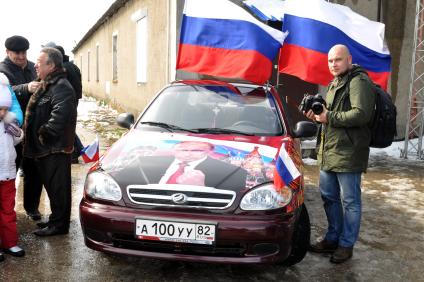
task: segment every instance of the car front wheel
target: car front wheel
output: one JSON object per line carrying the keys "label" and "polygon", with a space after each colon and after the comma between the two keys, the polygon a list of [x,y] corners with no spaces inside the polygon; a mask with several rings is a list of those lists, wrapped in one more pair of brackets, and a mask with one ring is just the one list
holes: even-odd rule
{"label": "car front wheel", "polygon": [[303,204],[301,208],[300,215],[295,225],[295,229],[293,233],[292,242],[292,247],[291,252],[289,256],[283,263],[284,265],[289,266],[293,265],[302,261],[306,254],[309,247],[310,241],[310,234],[311,230],[309,216],[305,204]]}

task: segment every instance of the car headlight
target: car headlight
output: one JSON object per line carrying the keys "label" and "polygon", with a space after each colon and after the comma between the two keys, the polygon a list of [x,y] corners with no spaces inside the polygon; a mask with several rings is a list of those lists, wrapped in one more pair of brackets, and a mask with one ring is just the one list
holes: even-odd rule
{"label": "car headlight", "polygon": [[240,203],[240,208],[244,210],[268,210],[280,208],[285,206],[291,201],[292,195],[292,191],[289,187],[284,187],[280,192],[276,192],[274,184],[267,184],[254,189],[245,194]]}
{"label": "car headlight", "polygon": [[93,198],[97,199],[114,201],[118,201],[122,198],[122,194],[119,185],[115,182],[113,178],[108,175],[104,173],[98,172],[93,172],[88,174],[85,182],[85,190],[86,194]]}

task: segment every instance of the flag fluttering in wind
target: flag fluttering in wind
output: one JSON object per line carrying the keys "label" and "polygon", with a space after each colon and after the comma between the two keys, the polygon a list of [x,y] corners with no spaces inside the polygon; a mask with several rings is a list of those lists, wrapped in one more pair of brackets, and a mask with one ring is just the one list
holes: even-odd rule
{"label": "flag fluttering in wind", "polygon": [[282,3],[284,11],[283,30],[289,32],[284,45],[280,52],[279,67],[279,72],[290,74],[312,83],[327,85],[333,77],[328,69],[327,54],[331,47],[337,44],[346,45],[351,52],[353,63],[358,64],[367,71],[371,79],[386,90],[390,72],[391,57],[384,41],[385,24],[372,21],[354,12],[346,6],[329,3],[323,0],[287,0]]}
{"label": "flag fluttering in wind", "polygon": [[99,141],[97,137],[96,137],[94,141],[83,149],[81,152],[81,155],[85,163],[95,162],[99,160]]}
{"label": "flag fluttering in wind", "polygon": [[283,143],[279,151],[276,163],[274,174],[274,185],[279,192],[284,186],[291,184],[290,183],[301,175],[295,164],[285,148],[285,143]]}
{"label": "flag fluttering in wind", "polygon": [[262,84],[271,77],[272,63],[283,43],[286,35],[281,31],[274,29],[259,21],[241,7],[228,0],[186,0],[184,10],[177,63],[177,69],[220,77],[244,79],[255,83]]}

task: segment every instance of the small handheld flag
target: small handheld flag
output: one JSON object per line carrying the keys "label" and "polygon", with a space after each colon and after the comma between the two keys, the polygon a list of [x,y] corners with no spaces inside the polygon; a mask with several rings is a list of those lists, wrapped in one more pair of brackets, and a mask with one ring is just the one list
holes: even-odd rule
{"label": "small handheld flag", "polygon": [[85,163],[95,162],[99,160],[99,144],[98,137],[96,137],[94,141],[83,149],[81,152],[81,155]]}
{"label": "small handheld flag", "polygon": [[291,158],[285,148],[285,143],[283,143],[281,147],[277,158],[276,163],[274,174],[274,185],[279,192],[284,186],[289,184],[301,175],[299,171]]}

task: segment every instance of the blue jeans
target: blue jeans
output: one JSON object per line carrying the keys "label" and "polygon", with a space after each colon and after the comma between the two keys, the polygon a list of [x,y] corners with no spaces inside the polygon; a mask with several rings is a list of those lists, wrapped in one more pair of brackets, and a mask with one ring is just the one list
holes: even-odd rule
{"label": "blue jeans", "polygon": [[338,242],[339,246],[346,247],[353,247],[358,238],[361,218],[361,190],[360,186],[361,182],[361,173],[355,173],[345,172],[341,173],[321,170],[319,185],[328,222],[328,229],[325,238],[327,241]]}

